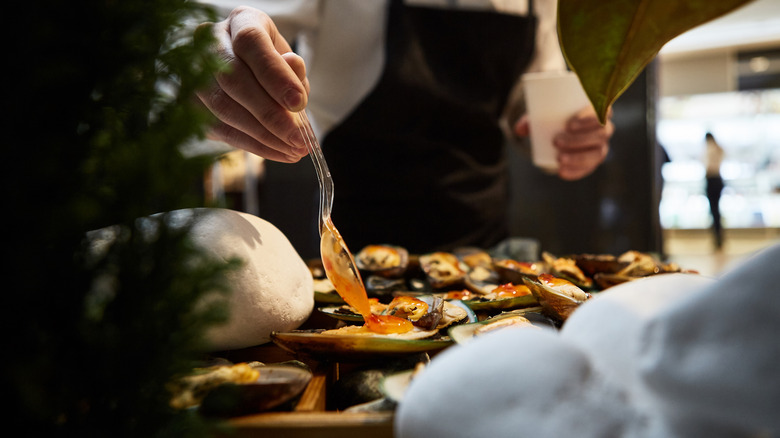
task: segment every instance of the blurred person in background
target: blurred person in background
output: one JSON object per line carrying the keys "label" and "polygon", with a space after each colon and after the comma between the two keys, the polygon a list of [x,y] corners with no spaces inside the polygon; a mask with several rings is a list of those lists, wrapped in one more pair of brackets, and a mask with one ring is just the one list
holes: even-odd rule
{"label": "blurred person in background", "polygon": [[[278,162],[297,162],[308,152],[299,132],[296,112],[307,108],[335,182],[334,222],[353,249],[374,243],[400,244],[413,252],[447,250],[466,245],[488,248],[508,237],[508,168],[503,151],[506,135],[528,136],[527,119],[504,120],[505,111],[522,72],[566,70],[556,34],[556,0],[407,0],[344,0],[246,1],[243,6],[237,1],[207,0],[227,16],[223,22],[202,24],[198,31],[211,31],[217,38],[215,49],[232,70],[216,77],[212,88],[199,93],[202,101],[219,119],[210,137]],[[555,140],[562,179],[575,181],[592,173],[607,155],[613,128],[611,121],[601,126],[591,106],[585,107],[568,121]]]}
{"label": "blurred person in background", "polygon": [[706,147],[705,154],[706,188],[706,193],[709,203],[710,211],[712,219],[712,229],[715,247],[718,250],[722,249],[723,243],[723,236],[722,223],[719,205],[721,194],[724,187],[724,182],[720,172],[720,168],[723,160],[724,152],[712,133],[707,132],[705,136]]}

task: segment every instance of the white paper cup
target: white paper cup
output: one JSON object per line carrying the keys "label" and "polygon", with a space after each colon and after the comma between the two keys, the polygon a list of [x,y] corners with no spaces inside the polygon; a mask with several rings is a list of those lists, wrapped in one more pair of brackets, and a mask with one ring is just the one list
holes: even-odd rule
{"label": "white paper cup", "polygon": [[562,72],[551,72],[529,73],[522,77],[530,134],[532,160],[535,166],[552,173],[556,172],[558,168],[556,156],[557,152],[552,143],[554,136],[565,128],[565,123],[568,118],[590,103],[577,77],[573,72],[564,71]]}

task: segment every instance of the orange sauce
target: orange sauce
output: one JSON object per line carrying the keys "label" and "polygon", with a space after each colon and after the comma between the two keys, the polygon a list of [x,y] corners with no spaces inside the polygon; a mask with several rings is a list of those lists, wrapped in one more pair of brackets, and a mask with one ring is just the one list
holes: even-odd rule
{"label": "orange sauce", "polygon": [[458,291],[451,291],[446,293],[446,299],[468,300],[472,298],[472,292],[466,289]]}
{"label": "orange sauce", "polygon": [[397,296],[387,306],[388,309],[393,309],[393,314],[401,314],[404,318],[412,321],[416,321],[427,313],[428,313],[428,305],[426,302],[410,296]]}
{"label": "orange sauce", "polygon": [[536,273],[536,267],[535,263],[527,262],[521,262],[511,259],[504,259],[499,262],[499,265],[509,269],[512,269],[519,272],[528,273]]}
{"label": "orange sauce", "polygon": [[567,280],[560,278],[554,276],[550,274],[542,274],[538,276],[539,280],[544,283],[553,288],[557,286],[564,286],[568,285],[572,283]]}
{"label": "orange sauce", "polygon": [[408,320],[389,315],[374,315],[371,311],[371,306],[360,274],[355,268],[354,258],[347,248],[340,234],[329,218],[322,233],[321,252],[323,264],[327,276],[333,284],[336,291],[346,303],[355,308],[365,321],[365,326],[372,332],[385,334],[394,333],[404,333],[410,331],[414,328],[413,324]]}
{"label": "orange sauce", "polygon": [[512,283],[507,283],[498,286],[491,292],[496,293],[496,298],[510,298],[531,295],[531,291],[527,286],[523,285],[516,285]]}

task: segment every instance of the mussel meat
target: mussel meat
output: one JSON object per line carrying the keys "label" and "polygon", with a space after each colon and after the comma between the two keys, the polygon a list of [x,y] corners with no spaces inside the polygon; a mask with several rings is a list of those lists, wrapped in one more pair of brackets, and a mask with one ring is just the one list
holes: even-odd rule
{"label": "mussel meat", "polygon": [[460,261],[454,254],[447,252],[434,252],[419,256],[420,265],[426,277],[432,288],[437,289],[442,289],[448,287],[453,287],[463,284],[467,273]]}
{"label": "mussel meat", "polygon": [[368,245],[363,248],[356,254],[355,261],[358,268],[365,273],[371,275],[377,275],[385,277],[397,277],[403,275],[407,268],[409,261],[409,256],[408,252],[405,248],[398,246],[383,244],[376,244],[374,245]]}
{"label": "mussel meat", "polygon": [[593,280],[587,276],[585,274],[579,267],[573,258],[563,257],[557,257],[548,252],[543,252],[543,259],[549,266],[550,273],[554,276],[566,279],[567,280],[582,288],[589,289],[593,288]]}

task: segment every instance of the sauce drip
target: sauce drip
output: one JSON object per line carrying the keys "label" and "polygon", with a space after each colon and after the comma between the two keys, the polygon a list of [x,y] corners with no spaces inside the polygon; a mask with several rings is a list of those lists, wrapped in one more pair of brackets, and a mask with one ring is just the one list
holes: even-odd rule
{"label": "sauce drip", "polygon": [[363,318],[367,329],[373,332],[385,334],[394,333],[404,333],[410,331],[414,328],[413,324],[408,320],[389,315],[376,315],[371,312],[370,304],[360,273],[356,270],[353,257],[340,234],[329,217],[325,223],[322,231],[321,250],[321,255],[326,274],[337,292],[346,303],[356,309]]}

